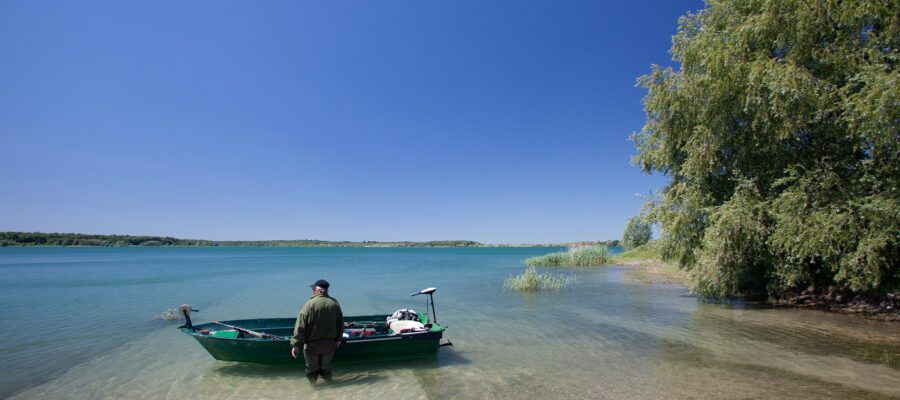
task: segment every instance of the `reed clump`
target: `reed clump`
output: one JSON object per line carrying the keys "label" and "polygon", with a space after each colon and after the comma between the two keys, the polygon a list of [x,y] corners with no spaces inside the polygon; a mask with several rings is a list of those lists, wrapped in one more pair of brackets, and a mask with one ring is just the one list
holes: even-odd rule
{"label": "reed clump", "polygon": [[578,267],[599,266],[607,264],[609,260],[609,253],[606,246],[579,246],[570,248],[566,251],[552,253],[542,256],[528,258],[525,262],[528,267]]}
{"label": "reed clump", "polygon": [[537,273],[534,266],[528,267],[522,275],[514,276],[510,276],[504,283],[504,288],[509,290],[524,291],[559,290],[576,281],[576,277],[570,277],[545,273]]}

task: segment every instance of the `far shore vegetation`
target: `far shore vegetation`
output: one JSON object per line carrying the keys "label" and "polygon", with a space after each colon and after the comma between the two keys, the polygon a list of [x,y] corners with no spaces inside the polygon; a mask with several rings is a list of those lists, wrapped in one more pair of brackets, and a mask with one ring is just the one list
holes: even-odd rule
{"label": "far shore vegetation", "polygon": [[220,241],[189,239],[182,239],[170,237],[118,235],[100,235],[65,233],[37,233],[15,232],[0,232],[0,247],[13,246],[89,246],[112,247],[147,246],[183,246],[214,247],[218,246],[229,247],[339,247],[476,247],[485,245],[478,242],[466,240],[455,240],[414,242],[410,241],[390,242],[366,241],[359,242],[347,241],[301,240],[238,241]]}
{"label": "far shore vegetation", "polygon": [[[155,246],[202,247],[358,247],[564,247],[570,244],[486,244],[469,240],[413,241],[382,242],[378,241],[350,241],[300,240],[233,241],[219,241],[196,239],[182,239],[170,237],[118,235],[101,235],[70,233],[10,232],[0,232],[0,247],[45,246],[85,246],[108,247]],[[580,242],[584,243],[613,245],[619,245],[617,239],[604,242]]]}
{"label": "far shore vegetation", "polygon": [[552,290],[557,291],[576,281],[576,278],[572,276],[566,276],[549,273],[537,273],[536,268],[532,266],[526,269],[521,275],[515,276],[510,276],[504,283],[504,288],[510,290],[530,292],[548,290]]}
{"label": "far shore vegetation", "polygon": [[590,245],[588,246],[572,246],[566,251],[550,253],[543,256],[528,258],[525,262],[528,267],[580,267],[599,266],[607,264],[609,257],[609,252],[606,245]]}

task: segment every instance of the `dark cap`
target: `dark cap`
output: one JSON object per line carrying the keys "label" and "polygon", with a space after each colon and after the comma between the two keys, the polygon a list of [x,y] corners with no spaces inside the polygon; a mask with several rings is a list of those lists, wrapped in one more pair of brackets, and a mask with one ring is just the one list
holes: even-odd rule
{"label": "dark cap", "polygon": [[314,284],[310,285],[311,288],[320,287],[324,289],[328,289],[330,285],[328,281],[321,279],[317,280]]}

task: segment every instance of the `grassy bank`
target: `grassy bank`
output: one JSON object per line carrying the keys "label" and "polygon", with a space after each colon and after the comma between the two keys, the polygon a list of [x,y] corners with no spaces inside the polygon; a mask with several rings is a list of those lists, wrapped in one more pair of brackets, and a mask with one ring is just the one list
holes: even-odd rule
{"label": "grassy bank", "polygon": [[[876,294],[852,291],[833,287],[815,288],[810,287],[800,292],[789,294],[782,298],[770,298],[766,301],[776,307],[805,308],[856,315],[876,320],[900,322],[900,294]],[[648,283],[661,283],[690,285],[688,274],[676,266],[675,262],[665,260],[662,256],[660,243],[652,241],[646,244],[611,257],[610,263],[630,267],[626,277],[639,282]]]}
{"label": "grassy bank", "polygon": [[609,263],[631,267],[633,267],[628,274],[629,278],[638,281],[648,283],[669,283],[684,284],[686,280],[685,274],[674,262],[670,262],[664,259],[661,253],[661,244],[657,241],[651,241],[645,244],[616,255],[610,258]]}
{"label": "grassy bank", "polygon": [[645,244],[631,249],[629,249],[610,258],[612,262],[651,260],[662,261],[661,249],[660,242],[653,240]]}
{"label": "grassy bank", "polygon": [[551,253],[543,256],[529,258],[524,262],[530,267],[577,267],[598,266],[607,264],[609,257],[609,253],[606,246],[585,246],[581,247],[572,247],[567,251]]}
{"label": "grassy bank", "polygon": [[565,287],[569,284],[575,282],[575,278],[547,273],[537,273],[535,267],[531,266],[526,269],[521,275],[509,277],[504,283],[504,288],[508,290],[525,291],[555,290],[559,290]]}

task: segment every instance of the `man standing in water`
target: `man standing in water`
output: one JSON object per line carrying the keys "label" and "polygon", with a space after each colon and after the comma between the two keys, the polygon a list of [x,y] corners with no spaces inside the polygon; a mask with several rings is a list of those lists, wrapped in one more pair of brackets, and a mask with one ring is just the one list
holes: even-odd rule
{"label": "man standing in water", "polygon": [[331,362],[337,349],[340,345],[343,334],[343,317],[341,308],[337,301],[328,295],[329,283],[325,280],[317,280],[311,287],[314,295],[305,303],[296,320],[293,337],[290,341],[292,347],[291,352],[292,357],[297,358],[302,345],[306,366],[306,375],[311,384],[315,384],[320,374],[326,381],[332,380]]}

